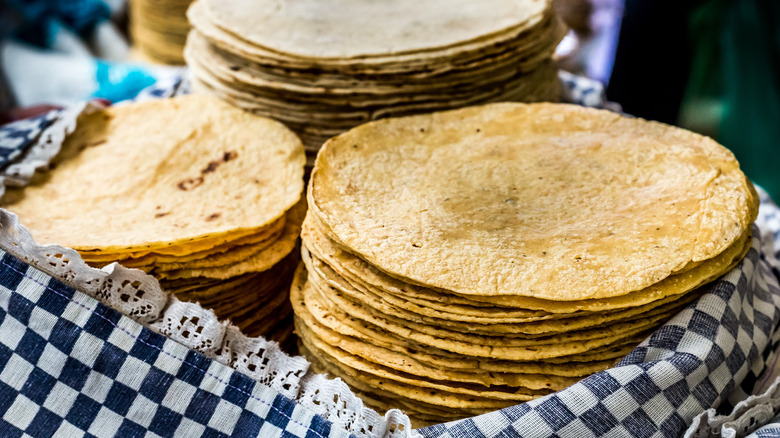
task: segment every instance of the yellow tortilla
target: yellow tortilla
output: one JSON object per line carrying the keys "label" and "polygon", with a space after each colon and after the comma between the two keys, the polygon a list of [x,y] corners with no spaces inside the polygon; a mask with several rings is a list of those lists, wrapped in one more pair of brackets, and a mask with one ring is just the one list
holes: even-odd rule
{"label": "yellow tortilla", "polygon": [[6,207],[17,214],[39,243],[55,243],[79,250],[110,253],[159,249],[179,243],[222,238],[240,233],[250,234],[277,220],[300,199],[305,158],[300,140],[280,123],[248,114],[209,96],[187,96],[112,107],[80,118],[76,132],[68,137],[63,148],[73,153],[63,155],[45,180],[24,190],[21,199]]}
{"label": "yellow tortilla", "polygon": [[518,104],[504,103],[368,123],[328,141],[318,155],[308,191],[310,208],[330,238],[388,274],[413,283],[448,290],[469,297],[519,296],[554,301],[569,301],[618,297],[647,288],[694,263],[713,258],[734,244],[746,231],[757,215],[758,199],[731,152],[708,138],[668,125],[623,117],[611,112],[561,104]]}

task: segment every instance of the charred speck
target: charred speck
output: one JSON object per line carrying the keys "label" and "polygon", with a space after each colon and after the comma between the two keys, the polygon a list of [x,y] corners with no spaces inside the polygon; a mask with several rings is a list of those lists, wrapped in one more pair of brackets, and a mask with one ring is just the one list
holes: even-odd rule
{"label": "charred speck", "polygon": [[221,161],[212,161],[200,172],[203,174],[209,173],[214,171],[218,168],[221,163]]}
{"label": "charred speck", "polygon": [[185,191],[189,191],[194,189],[201,185],[204,181],[203,176],[198,176],[200,177],[186,179],[178,183],[177,186],[180,190]]}

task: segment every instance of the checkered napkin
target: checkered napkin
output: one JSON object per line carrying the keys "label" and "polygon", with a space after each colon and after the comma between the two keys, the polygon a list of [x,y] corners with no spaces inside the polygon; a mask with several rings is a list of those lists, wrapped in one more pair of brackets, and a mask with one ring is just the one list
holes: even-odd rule
{"label": "checkered napkin", "polygon": [[559,82],[561,86],[561,97],[562,101],[588,107],[605,108],[620,112],[620,105],[606,101],[604,85],[599,82],[586,77],[579,76],[562,70],[558,72]]}
{"label": "checkered napkin", "polygon": [[52,122],[61,116],[62,111],[56,110],[42,115],[8,124],[0,127],[0,169],[4,169],[7,165],[21,156],[37,141],[46,128],[50,126]]}
{"label": "checkered napkin", "polygon": [[40,116],[10,123],[0,126],[0,197],[4,193],[6,186],[13,186],[20,187],[28,184],[36,171],[48,165],[52,158],[57,155],[64,139],[75,127],[77,118],[80,114],[92,112],[102,107],[102,103],[94,102],[81,102],[61,110],[54,110]]}
{"label": "checkered napkin", "polygon": [[347,437],[347,433],[266,386],[142,326],[129,318],[28,265],[4,251],[0,251],[0,436],[5,437],[222,437],[290,437],[308,438]]}
{"label": "checkered napkin", "polygon": [[[765,426],[757,430],[747,438],[776,438],[780,436],[780,424],[775,423],[775,424]],[[729,438],[728,436],[723,438]]]}

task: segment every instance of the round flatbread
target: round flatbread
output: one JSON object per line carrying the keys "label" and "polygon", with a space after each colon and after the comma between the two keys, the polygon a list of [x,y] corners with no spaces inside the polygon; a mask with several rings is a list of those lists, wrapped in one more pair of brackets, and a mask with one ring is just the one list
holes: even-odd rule
{"label": "round flatbread", "polygon": [[742,238],[757,215],[758,198],[731,152],[706,137],[663,124],[621,116],[611,112],[561,104],[517,104],[505,103],[368,123],[328,141],[319,154],[310,181],[309,206],[329,237],[372,265],[396,278],[469,296],[492,297],[517,296],[556,301],[568,301],[617,297],[647,288],[694,263],[713,258]]}
{"label": "round flatbread", "polygon": [[80,118],[75,132],[65,140],[64,153],[45,180],[24,190],[22,198],[5,207],[17,214],[39,243],[58,243],[79,250],[98,250],[105,253],[151,250],[202,240],[229,241],[231,235],[250,234],[281,218],[300,198],[303,187],[304,152],[300,140],[288,129],[278,122],[246,113],[210,96],[187,96],[112,107]]}
{"label": "round flatbread", "polygon": [[203,0],[207,13],[216,25],[252,45],[292,57],[305,58],[330,58],[345,59],[393,55],[441,49],[498,35],[512,34],[540,20],[549,7],[549,1],[525,0],[489,0],[478,2],[463,0],[445,0],[429,1],[401,0],[379,1],[341,0],[326,2],[311,0],[288,2],[273,0]]}

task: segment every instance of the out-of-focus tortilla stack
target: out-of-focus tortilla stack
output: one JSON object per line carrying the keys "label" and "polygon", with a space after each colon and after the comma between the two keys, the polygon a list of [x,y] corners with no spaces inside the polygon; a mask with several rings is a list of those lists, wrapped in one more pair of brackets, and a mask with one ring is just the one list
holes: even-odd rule
{"label": "out-of-focus tortilla stack", "polygon": [[230,319],[248,335],[268,335],[280,341],[291,331],[289,321],[277,328],[278,321],[292,316],[287,293],[299,256],[296,248],[306,204],[302,198],[305,155],[299,138],[279,122],[246,113],[210,96],[187,96],[109,108],[80,118],[75,132],[66,139],[54,169],[20,192],[11,193],[5,203],[31,232],[38,243],[57,243],[77,250],[88,263],[101,266],[114,262],[148,271],[159,279],[162,287],[184,300],[198,301],[224,319]]}
{"label": "out-of-focus tortilla stack", "polygon": [[677,128],[597,110],[559,104],[514,104],[506,103],[372,122],[329,140],[318,155],[308,188],[309,208],[302,233],[304,267],[298,269],[291,293],[302,350],[319,370],[342,378],[379,411],[393,406],[405,409],[417,425],[456,419],[520,403],[566,387],[592,373],[608,368],[657,327],[698,296],[697,288],[730,270],[746,253],[759,199],[730,152],[710,139]]}
{"label": "out-of-focus tortilla stack", "polygon": [[193,90],[214,94],[241,108],[282,121],[300,136],[311,160],[325,140],[355,126],[374,119],[455,108],[479,103],[501,101],[558,101],[558,79],[551,57],[565,30],[546,0],[491,0],[486,2],[430,0],[363,1],[359,0],[281,2],[269,0],[197,0],[187,12],[193,29],[188,39],[185,57],[194,77]]}
{"label": "out-of-focus tortilla stack", "polygon": [[186,16],[186,12],[192,0],[129,0],[130,30],[134,45],[140,52],[141,56],[158,63],[176,65],[184,65],[183,51],[187,35],[190,29]]}

